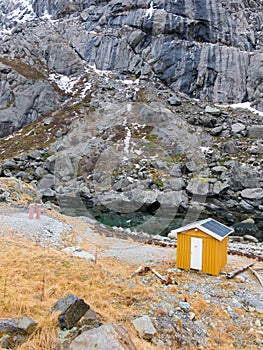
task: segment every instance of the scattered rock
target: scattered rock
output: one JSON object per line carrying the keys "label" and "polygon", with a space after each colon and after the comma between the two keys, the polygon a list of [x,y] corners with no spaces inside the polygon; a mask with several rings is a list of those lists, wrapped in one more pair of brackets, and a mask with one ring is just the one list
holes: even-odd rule
{"label": "scattered rock", "polygon": [[223,149],[225,153],[231,154],[235,154],[239,152],[240,151],[238,146],[236,145],[234,141],[227,141],[224,145]]}
{"label": "scattered rock", "polygon": [[183,189],[185,186],[186,185],[183,179],[179,178],[175,179],[171,179],[169,182],[169,186],[172,190],[177,191]]}
{"label": "scattered rock", "polygon": [[18,322],[18,327],[21,329],[25,330],[29,335],[34,332],[38,324],[38,323],[31,319],[32,318],[22,317],[24,318],[20,318]]}
{"label": "scattered rock", "polygon": [[250,189],[245,189],[241,191],[241,196],[246,199],[248,199],[254,201],[262,201],[263,199],[263,189],[261,188],[248,188]]}
{"label": "scattered rock", "polygon": [[187,302],[180,302],[179,305],[180,309],[185,312],[188,313],[190,312],[191,308],[190,304]]}
{"label": "scattered rock", "polygon": [[150,320],[149,316],[143,316],[138,318],[137,318],[134,320],[132,322],[137,332],[140,337],[146,340],[151,340],[156,334],[157,333],[155,328],[152,323],[151,318]]}
{"label": "scattered rock", "polygon": [[221,115],[221,110],[220,110],[217,108],[209,106],[206,106],[205,111],[205,112],[210,114],[213,115],[217,116]]}
{"label": "scattered rock", "polygon": [[262,139],[263,137],[263,125],[253,125],[248,128],[248,133],[249,137],[258,139]]}
{"label": "scattered rock", "polygon": [[249,235],[244,235],[244,237],[243,237],[245,241],[256,243],[258,243],[258,239],[256,237]]}
{"label": "scattered rock", "polygon": [[223,130],[223,127],[222,126],[219,126],[215,127],[210,130],[210,134],[213,136],[217,136],[220,135]]}
{"label": "scattered rock", "polygon": [[95,262],[95,256],[86,251],[79,247],[68,247],[62,250],[67,253],[71,253],[74,256],[85,259],[86,260],[91,262]]}
{"label": "scattered rock", "polygon": [[103,323],[102,316],[96,312],[91,308],[89,308],[89,309],[81,319],[80,318],[79,324],[81,327],[82,331],[85,331],[91,329],[100,327]]}
{"label": "scattered rock", "polygon": [[168,100],[169,104],[173,106],[180,106],[182,104],[181,100],[177,97],[175,96],[171,96]]}
{"label": "scattered rock", "polygon": [[244,124],[240,123],[234,123],[233,125],[232,123],[231,129],[233,134],[237,134],[245,130],[246,128],[246,126]]}
{"label": "scattered rock", "polygon": [[56,303],[52,308],[50,312],[55,312],[60,311],[61,313],[58,318],[60,328],[63,329],[65,328],[68,329],[72,328],[81,318],[88,310],[91,307],[87,304],[86,304],[84,300],[77,297],[69,293],[66,297],[59,299]]}

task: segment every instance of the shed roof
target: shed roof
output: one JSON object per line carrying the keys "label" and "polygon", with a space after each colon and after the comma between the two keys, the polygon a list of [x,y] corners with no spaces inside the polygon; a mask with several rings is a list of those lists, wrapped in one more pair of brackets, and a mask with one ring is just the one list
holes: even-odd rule
{"label": "shed roof", "polygon": [[179,233],[187,231],[191,229],[193,229],[197,228],[218,240],[221,241],[226,237],[231,234],[235,230],[232,228],[230,228],[219,222],[211,218],[208,218],[208,219],[197,221],[179,228],[172,231],[174,233]]}

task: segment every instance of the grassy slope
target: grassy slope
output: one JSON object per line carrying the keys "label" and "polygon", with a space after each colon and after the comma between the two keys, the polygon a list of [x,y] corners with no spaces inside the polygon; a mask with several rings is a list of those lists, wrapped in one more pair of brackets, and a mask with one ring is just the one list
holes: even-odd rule
{"label": "grassy slope", "polygon": [[[109,259],[99,259],[97,264],[89,263],[82,259],[77,258],[52,250],[42,248],[31,242],[15,239],[11,237],[1,237],[0,256],[1,261],[0,268],[0,313],[2,319],[11,317],[15,318],[30,317],[41,323],[28,344],[20,348],[26,350],[38,350],[43,349],[50,350],[54,348],[56,331],[54,318],[47,316],[49,310],[58,299],[70,293],[74,294],[83,299],[93,308],[102,315],[105,322],[115,322],[120,323],[127,327],[130,335],[139,350],[155,349],[156,347],[137,337],[131,323],[133,316],[140,314],[147,314],[150,304],[160,302],[156,289],[163,288],[158,280],[152,280],[150,285],[142,282],[141,278],[129,279],[135,267]],[[228,315],[222,308],[208,305],[200,294],[187,298],[198,319],[209,317],[214,318],[214,328],[209,331],[209,339],[221,338],[217,349],[228,349],[237,333],[242,333],[238,326],[231,323]],[[189,274],[180,276],[180,286],[171,286],[169,292],[177,296],[185,297],[183,284],[188,282]],[[258,349],[250,345],[246,347],[246,340],[254,337],[253,333],[249,334],[240,348]],[[162,273],[166,275],[169,264],[156,267]],[[231,286],[231,282],[221,282],[225,293]],[[216,343],[212,342],[211,347],[208,345],[207,349],[214,349]],[[237,310],[245,315],[245,311]],[[173,349],[178,348],[174,345]]]}
{"label": "grassy slope", "polygon": [[[52,333],[54,322],[47,315],[53,304],[60,298],[70,293],[74,294],[83,299],[102,315],[105,322],[120,321],[126,314],[130,317],[134,313],[129,304],[134,298],[134,291],[139,298],[141,294],[149,295],[148,288],[133,290],[123,289],[121,281],[128,277],[130,270],[122,267],[115,263],[105,260],[94,265],[89,263],[82,259],[74,258],[62,253],[41,248],[30,242],[9,238],[1,237],[0,254],[1,258],[0,273],[0,310],[1,318],[11,318],[30,317],[41,322],[42,328]],[[52,349],[52,337],[50,337],[50,345],[46,344],[46,336],[41,335],[42,346],[38,340],[34,339],[34,349],[42,349],[45,343],[45,350]],[[134,332],[132,332],[139,349],[151,349],[152,346],[136,338]],[[129,326],[130,322],[126,319],[123,323]],[[39,331],[35,336],[39,339]]]}

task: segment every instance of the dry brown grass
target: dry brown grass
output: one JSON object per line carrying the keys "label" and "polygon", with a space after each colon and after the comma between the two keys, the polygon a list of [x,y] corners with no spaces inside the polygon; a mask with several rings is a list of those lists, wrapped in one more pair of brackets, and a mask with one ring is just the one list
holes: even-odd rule
{"label": "dry brown grass", "polygon": [[52,350],[56,348],[57,344],[57,330],[58,332],[57,322],[58,314],[54,313],[41,319],[35,331],[30,335],[28,339],[23,345],[19,347],[19,350],[41,350],[45,349]]}
{"label": "dry brown grass", "polygon": [[[37,192],[33,185],[27,184],[12,177],[8,178],[1,177],[0,180],[0,186],[3,191],[5,191],[10,192],[10,196],[9,199],[14,202],[17,202],[19,199],[19,204],[21,205],[31,203],[36,199],[37,193]],[[19,198],[16,198],[18,194]]]}
{"label": "dry brown grass", "polygon": [[131,268],[122,265],[110,259],[106,259],[95,264],[89,263],[83,259],[75,258],[56,251],[42,248],[30,242],[5,237],[1,237],[0,256],[0,313],[2,319],[11,318],[30,317],[39,322],[39,326],[21,350],[37,350],[44,349],[49,350],[53,349],[57,330],[54,318],[47,316],[50,309],[58,299],[70,293],[82,298],[94,309],[102,315],[105,322],[114,322],[121,323],[127,326],[138,349],[145,349],[150,350],[156,347],[138,338],[131,324],[131,319],[136,313],[136,303],[141,299],[152,299],[153,290],[149,287],[140,285],[133,288],[128,288],[124,286],[131,274]]}

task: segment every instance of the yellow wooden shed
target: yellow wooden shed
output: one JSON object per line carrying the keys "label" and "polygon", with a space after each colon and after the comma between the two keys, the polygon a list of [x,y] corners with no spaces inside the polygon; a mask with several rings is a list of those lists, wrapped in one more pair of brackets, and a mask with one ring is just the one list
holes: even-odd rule
{"label": "yellow wooden shed", "polygon": [[208,274],[218,275],[227,263],[227,257],[228,237],[234,230],[211,218],[209,218],[204,220],[195,222],[172,231],[177,234],[177,244],[176,267],[187,270],[193,269],[201,271]]}

